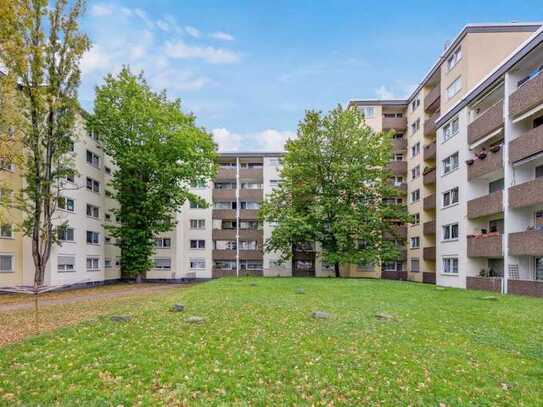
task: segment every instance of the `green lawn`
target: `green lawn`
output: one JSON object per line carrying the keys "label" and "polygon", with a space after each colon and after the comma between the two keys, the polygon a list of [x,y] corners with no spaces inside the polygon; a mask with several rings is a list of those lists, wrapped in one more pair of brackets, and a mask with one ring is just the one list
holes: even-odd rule
{"label": "green lawn", "polygon": [[[0,405],[134,405],[210,405],[239,404],[262,405],[412,405],[448,406],[543,405],[543,300],[501,295],[497,301],[482,300],[488,293],[450,289],[440,290],[431,285],[367,280],[242,278],[217,280],[187,289],[173,290],[142,302],[140,307],[128,311],[134,318],[128,323],[116,323],[105,317],[34,338],[0,349]],[[329,320],[316,320],[308,315],[317,309],[333,314]],[[187,324],[183,319],[192,315],[204,316],[207,321],[202,325]],[[184,313],[170,313],[167,307],[176,302],[184,303],[187,309]],[[374,317],[379,312],[391,313],[397,320],[383,322]],[[296,294],[297,287],[305,288],[305,294]],[[112,311],[127,313],[126,308]]]}

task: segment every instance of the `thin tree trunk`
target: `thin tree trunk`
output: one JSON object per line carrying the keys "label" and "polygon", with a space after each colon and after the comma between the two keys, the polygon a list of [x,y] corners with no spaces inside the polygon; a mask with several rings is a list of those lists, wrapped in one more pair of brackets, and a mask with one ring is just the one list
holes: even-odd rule
{"label": "thin tree trunk", "polygon": [[340,265],[337,261],[334,265],[335,275],[336,278],[339,278],[340,276]]}

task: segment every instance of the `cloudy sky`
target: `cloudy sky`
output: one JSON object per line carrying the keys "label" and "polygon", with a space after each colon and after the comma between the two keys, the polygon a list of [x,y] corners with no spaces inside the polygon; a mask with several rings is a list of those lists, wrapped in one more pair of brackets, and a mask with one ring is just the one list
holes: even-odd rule
{"label": "cloudy sky", "polygon": [[88,0],[87,12],[81,28],[91,36],[93,47],[82,62],[83,77],[80,98],[85,108],[92,109],[95,87],[107,72],[116,72],[124,64],[129,64],[133,70],[143,70],[150,84],[157,89],[165,88],[171,96],[181,97],[185,110],[196,114],[199,124],[213,133],[222,151],[248,150],[269,151],[281,150],[285,140],[295,135],[297,125],[306,109],[328,110],[353,98],[388,98],[405,97],[416,85],[438,56],[447,40],[451,40],[467,22],[499,22],[543,20],[540,0],[514,0],[472,1],[462,0],[385,2],[354,0],[244,0],[114,0],[110,1]]}

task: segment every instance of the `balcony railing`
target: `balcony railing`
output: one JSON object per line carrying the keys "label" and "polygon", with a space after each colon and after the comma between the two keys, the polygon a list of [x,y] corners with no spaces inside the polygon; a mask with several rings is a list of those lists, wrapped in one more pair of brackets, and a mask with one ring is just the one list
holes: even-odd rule
{"label": "balcony railing", "polygon": [[407,172],[407,161],[391,161],[388,165],[387,167],[393,174],[398,175],[405,175]]}
{"label": "balcony railing", "polygon": [[423,159],[426,160],[435,160],[436,154],[436,144],[437,143],[433,142],[429,144],[424,146]]}
{"label": "balcony railing", "polygon": [[212,215],[213,219],[218,219],[231,220],[236,219],[236,211],[231,209],[213,209],[212,211]]}
{"label": "balcony railing", "polygon": [[423,233],[426,235],[435,235],[436,233],[436,222],[434,221],[428,221],[423,224]]}
{"label": "balcony railing", "polygon": [[216,178],[216,180],[235,180],[236,178],[236,168],[234,167],[231,167],[227,168],[219,168]]}
{"label": "balcony railing", "polygon": [[510,233],[508,238],[509,254],[515,256],[543,256],[543,230],[528,230],[524,232]]}
{"label": "balcony railing", "polygon": [[504,121],[503,114],[503,100],[501,100],[493,105],[483,113],[468,126],[468,143],[472,144],[480,140],[496,131],[503,126]]}
{"label": "balcony railing", "polygon": [[467,211],[468,219],[476,219],[481,217],[486,216],[497,214],[503,212],[503,191],[497,191],[484,196],[479,198],[473,199],[467,202]]}
{"label": "balcony railing", "polygon": [[435,209],[436,207],[436,195],[435,193],[428,196],[423,199],[423,208],[424,210],[428,210]]}
{"label": "balcony railing", "polygon": [[407,118],[405,117],[396,117],[392,118],[388,117],[383,117],[383,130],[393,130],[402,132],[406,130],[407,126]]}
{"label": "balcony railing", "polygon": [[499,170],[503,170],[503,155],[501,147],[497,152],[491,152],[486,153],[486,157],[483,159],[478,158],[473,160],[468,160],[468,180],[473,180]]}
{"label": "balcony railing", "polygon": [[539,153],[543,152],[543,125],[541,125],[528,131],[509,143],[509,160],[513,163],[524,159]]}
{"label": "balcony railing", "polygon": [[261,180],[263,177],[263,168],[240,168],[239,173],[240,179]]}
{"label": "balcony railing", "polygon": [[263,199],[263,189],[240,189],[239,192],[239,199],[242,200],[248,200],[257,202],[261,202]]}
{"label": "balcony railing", "polygon": [[435,184],[436,182],[436,169],[435,167],[425,171],[425,173],[423,176],[423,183],[424,185],[428,185]]}
{"label": "balcony railing", "polygon": [[543,102],[543,76],[540,72],[540,74],[526,82],[509,96],[509,111],[512,116],[517,116],[530,110]]}
{"label": "balcony railing", "polygon": [[439,104],[441,91],[439,84],[438,84],[425,96],[424,101],[424,110],[427,112],[433,112],[439,108]]}
{"label": "balcony railing", "polygon": [[543,204],[543,178],[538,178],[509,188],[509,206],[512,208],[520,208],[529,207],[535,205]]}
{"label": "balcony railing", "polygon": [[436,124],[436,120],[439,118],[440,114],[439,110],[438,110],[428,119],[424,122],[423,130],[424,132],[424,136],[428,137],[435,133],[437,129]]}
{"label": "balcony railing", "polygon": [[496,258],[503,257],[502,234],[497,233],[484,234],[486,235],[470,236],[467,237],[467,253],[468,257],[475,257]]}
{"label": "balcony railing", "polygon": [[406,150],[407,148],[407,141],[405,137],[400,137],[402,138],[397,138],[392,140],[392,148],[394,152],[401,152]]}
{"label": "balcony railing", "polygon": [[427,261],[435,261],[436,257],[436,247],[426,247],[424,248],[423,249],[423,259]]}
{"label": "balcony railing", "polygon": [[212,193],[212,197],[214,202],[225,201],[235,201],[236,199],[236,190],[234,189],[213,189]]}

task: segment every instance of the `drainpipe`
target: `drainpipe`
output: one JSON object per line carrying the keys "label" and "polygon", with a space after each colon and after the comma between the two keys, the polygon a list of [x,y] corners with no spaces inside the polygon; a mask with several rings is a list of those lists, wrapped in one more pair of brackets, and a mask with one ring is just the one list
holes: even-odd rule
{"label": "drainpipe", "polygon": [[502,240],[504,261],[504,267],[502,283],[502,293],[507,295],[508,289],[508,282],[510,261],[508,251],[508,239],[510,226],[509,207],[509,188],[512,184],[513,176],[513,168],[509,161],[509,141],[511,137],[512,125],[511,121],[509,119],[509,98],[511,86],[511,78],[509,73],[506,73],[504,79],[503,120],[504,118],[504,144],[502,149],[500,150],[503,154],[504,176],[503,206],[504,210],[504,227]]}
{"label": "drainpipe", "polygon": [[239,156],[236,159],[236,192],[235,190],[236,198],[236,276],[239,277],[240,260],[239,257],[240,252],[239,249],[239,238],[240,206],[239,194],[240,184],[240,169]]}

